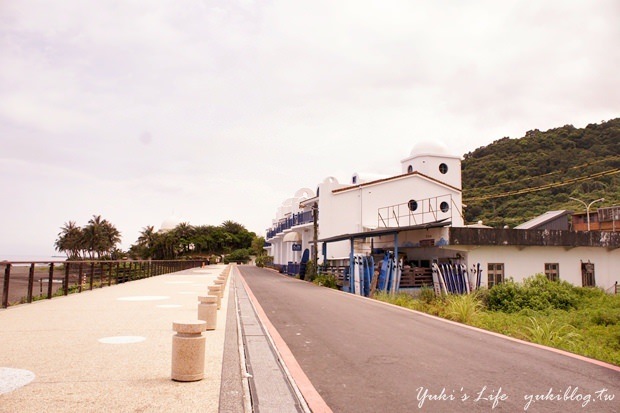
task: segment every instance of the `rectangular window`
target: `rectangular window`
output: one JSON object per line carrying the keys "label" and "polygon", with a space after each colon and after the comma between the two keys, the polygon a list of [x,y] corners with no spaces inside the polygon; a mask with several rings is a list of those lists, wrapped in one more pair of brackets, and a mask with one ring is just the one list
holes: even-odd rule
{"label": "rectangular window", "polygon": [[582,279],[582,287],[596,287],[595,276],[595,271],[594,264],[589,262],[585,263],[583,262],[581,263]]}
{"label": "rectangular window", "polygon": [[491,288],[495,285],[502,283],[504,280],[504,263],[489,263],[487,272],[488,276],[488,280],[487,287]]}
{"label": "rectangular window", "polygon": [[557,263],[545,263],[545,268],[544,272],[548,279],[552,281],[559,281],[559,264]]}

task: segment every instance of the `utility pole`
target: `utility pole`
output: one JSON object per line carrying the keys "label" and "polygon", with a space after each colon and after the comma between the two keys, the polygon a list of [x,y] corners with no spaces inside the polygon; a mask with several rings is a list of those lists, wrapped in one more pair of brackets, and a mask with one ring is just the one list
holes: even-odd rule
{"label": "utility pole", "polygon": [[313,240],[314,246],[312,254],[312,258],[314,265],[315,272],[318,274],[318,205],[315,201],[312,206],[313,218]]}

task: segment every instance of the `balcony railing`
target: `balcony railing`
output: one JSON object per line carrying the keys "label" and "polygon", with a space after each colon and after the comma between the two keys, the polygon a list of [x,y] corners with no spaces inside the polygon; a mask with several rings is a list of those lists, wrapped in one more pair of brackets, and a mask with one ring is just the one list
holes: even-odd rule
{"label": "balcony railing", "polygon": [[395,227],[403,227],[430,223],[445,220],[452,220],[454,213],[461,214],[451,195],[441,196],[417,200],[410,200],[409,202],[380,208],[378,210],[378,227],[388,228]]}
{"label": "balcony railing", "polygon": [[275,225],[271,228],[266,231],[267,239],[271,239],[278,234],[283,232],[296,226],[307,224],[313,222],[313,218],[312,211],[306,211],[304,212],[299,212],[281,220]]}
{"label": "balcony railing", "polygon": [[34,262],[16,261],[0,261],[0,272],[2,283],[2,297],[1,308],[6,308],[11,305],[31,302],[42,299],[50,299],[55,296],[67,295],[71,293],[80,293],[84,290],[89,290],[149,277],[155,276],[201,266],[205,261],[191,260],[152,260],[148,261],[38,261]]}

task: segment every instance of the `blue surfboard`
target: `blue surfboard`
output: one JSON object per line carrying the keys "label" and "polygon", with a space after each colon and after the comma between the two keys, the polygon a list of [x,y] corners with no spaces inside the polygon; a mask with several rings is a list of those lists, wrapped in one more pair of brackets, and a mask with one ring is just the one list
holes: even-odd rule
{"label": "blue surfboard", "polygon": [[375,273],[374,260],[371,254],[367,259],[368,263],[368,296],[370,296],[372,287],[372,281]]}
{"label": "blue surfboard", "polygon": [[393,274],[394,267],[393,258],[393,252],[389,252],[388,262],[387,277],[387,291],[392,294]]}
{"label": "blue surfboard", "polygon": [[382,291],[385,291],[387,286],[387,276],[389,261],[389,253],[385,251],[384,255],[379,276],[378,285],[378,289]]}
{"label": "blue surfboard", "polygon": [[300,264],[300,279],[304,280],[305,279],[307,264],[309,260],[309,249],[306,248],[303,253],[302,256]]}

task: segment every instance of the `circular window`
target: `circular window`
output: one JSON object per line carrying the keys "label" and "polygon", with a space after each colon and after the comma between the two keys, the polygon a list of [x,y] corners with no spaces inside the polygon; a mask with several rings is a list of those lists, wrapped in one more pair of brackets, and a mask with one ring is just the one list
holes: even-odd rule
{"label": "circular window", "polygon": [[448,170],[448,168],[447,164],[443,163],[442,162],[439,166],[439,170],[442,174],[446,174]]}
{"label": "circular window", "polygon": [[448,212],[449,208],[449,204],[445,201],[440,204],[440,210],[445,213]]}
{"label": "circular window", "polygon": [[416,211],[418,207],[417,201],[413,200],[410,200],[408,203],[408,207],[410,211]]}
{"label": "circular window", "polygon": [[408,173],[412,173],[413,172],[413,168],[412,165],[409,165],[407,171]]}

